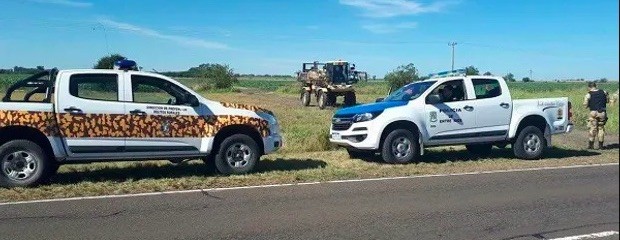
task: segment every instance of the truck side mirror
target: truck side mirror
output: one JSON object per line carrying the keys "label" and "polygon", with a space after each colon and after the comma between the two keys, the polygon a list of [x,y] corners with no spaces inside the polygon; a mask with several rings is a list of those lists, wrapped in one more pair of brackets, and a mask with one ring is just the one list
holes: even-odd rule
{"label": "truck side mirror", "polygon": [[384,98],[378,98],[377,97],[376,102],[380,102],[384,101]]}
{"label": "truck side mirror", "polygon": [[197,97],[191,94],[189,94],[186,96],[186,100],[185,103],[193,107],[196,107],[200,105],[200,103]]}
{"label": "truck side mirror", "polygon": [[427,104],[437,104],[442,102],[441,98],[439,94],[431,94],[427,96],[426,101]]}

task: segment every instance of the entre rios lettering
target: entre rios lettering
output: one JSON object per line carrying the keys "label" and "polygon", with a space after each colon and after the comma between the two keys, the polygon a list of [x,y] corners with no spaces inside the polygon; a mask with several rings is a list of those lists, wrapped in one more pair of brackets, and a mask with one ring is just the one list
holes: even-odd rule
{"label": "entre rios lettering", "polygon": [[186,112],[187,110],[188,109],[178,107],[170,106],[147,106],[146,108],[153,111],[153,114],[170,115],[180,115],[182,111],[183,112]]}

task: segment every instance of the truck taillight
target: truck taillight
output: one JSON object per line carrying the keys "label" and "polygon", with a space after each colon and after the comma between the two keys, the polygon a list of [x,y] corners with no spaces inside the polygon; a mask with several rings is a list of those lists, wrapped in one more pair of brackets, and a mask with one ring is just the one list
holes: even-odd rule
{"label": "truck taillight", "polygon": [[568,120],[571,121],[572,119],[573,114],[572,109],[572,104],[569,100],[568,105]]}

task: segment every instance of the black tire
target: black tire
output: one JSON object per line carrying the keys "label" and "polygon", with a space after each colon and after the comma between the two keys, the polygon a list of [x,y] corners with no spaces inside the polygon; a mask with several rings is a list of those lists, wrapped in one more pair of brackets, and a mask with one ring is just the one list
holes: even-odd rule
{"label": "black tire", "polygon": [[325,105],[330,106],[336,106],[337,100],[337,95],[335,93],[329,92],[327,94],[327,104]]}
{"label": "black tire", "polygon": [[306,91],[305,90],[302,94],[301,99],[302,106],[309,106],[311,100],[311,96],[310,92]]}
{"label": "black tire", "polygon": [[5,188],[24,187],[29,187],[34,186],[44,181],[54,169],[54,163],[48,160],[47,156],[39,145],[33,142],[26,140],[12,140],[0,146],[0,186]]}
{"label": "black tire", "polygon": [[344,101],[344,105],[347,106],[352,106],[356,104],[356,96],[355,92],[348,92],[345,94]]}
{"label": "black tire", "polygon": [[323,92],[324,91],[319,91],[318,98],[318,105],[319,109],[325,109],[325,108],[327,105],[327,101],[328,101],[327,97],[327,93]]}
{"label": "black tire", "polygon": [[516,157],[522,159],[527,160],[531,160],[540,159],[543,155],[546,148],[546,141],[543,132],[538,128],[534,126],[527,126],[520,131],[518,136],[513,146],[513,150]]}
{"label": "black tire", "polygon": [[360,150],[354,149],[347,149],[348,154],[351,159],[356,159],[369,160],[375,157],[375,152],[371,151]]}
{"label": "black tire", "polygon": [[404,164],[412,162],[417,162],[419,153],[418,137],[410,131],[403,129],[396,129],[389,133],[383,141],[383,145],[381,150],[381,154],[384,161],[388,163],[399,164]]}
{"label": "black tire", "polygon": [[[214,159],[216,168],[219,173],[227,175],[232,174],[243,174],[251,172],[254,169],[258,162],[260,157],[258,145],[252,138],[244,134],[235,134],[224,139],[220,145],[219,143],[219,149]],[[240,164],[237,166],[233,166],[233,164]]]}
{"label": "black tire", "polygon": [[466,145],[466,149],[471,153],[476,155],[485,156],[489,155],[491,154],[493,145],[491,144],[473,144],[469,145]]}

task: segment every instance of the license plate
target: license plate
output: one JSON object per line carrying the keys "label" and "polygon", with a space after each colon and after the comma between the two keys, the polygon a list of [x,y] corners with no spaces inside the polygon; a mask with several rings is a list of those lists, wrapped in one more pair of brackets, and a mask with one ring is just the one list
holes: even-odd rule
{"label": "license plate", "polygon": [[338,133],[332,133],[331,136],[332,139],[337,140],[341,140],[341,135]]}

